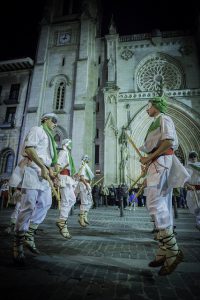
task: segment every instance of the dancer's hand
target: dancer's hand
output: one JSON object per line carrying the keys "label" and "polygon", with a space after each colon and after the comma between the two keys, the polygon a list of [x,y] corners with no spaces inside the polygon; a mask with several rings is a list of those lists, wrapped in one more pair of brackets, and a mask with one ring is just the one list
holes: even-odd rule
{"label": "dancer's hand", "polygon": [[52,168],[49,168],[49,175],[53,180],[55,178],[55,174]]}
{"label": "dancer's hand", "polygon": [[140,158],[140,161],[142,165],[148,165],[151,161],[152,160],[150,156],[144,157],[144,156]]}
{"label": "dancer's hand", "polygon": [[49,170],[44,166],[42,167],[41,168],[41,177],[47,180],[47,179],[49,176]]}

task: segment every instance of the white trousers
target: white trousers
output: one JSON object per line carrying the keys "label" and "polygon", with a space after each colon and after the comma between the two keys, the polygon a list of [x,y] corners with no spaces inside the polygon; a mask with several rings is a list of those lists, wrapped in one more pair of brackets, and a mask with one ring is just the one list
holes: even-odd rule
{"label": "white trousers", "polygon": [[87,211],[87,213],[90,209],[93,203],[92,195],[91,191],[91,187],[89,185],[89,192],[87,189],[85,185],[81,182],[79,182],[79,186],[78,188],[80,195],[81,202],[80,207],[80,211]]}
{"label": "white trousers", "polygon": [[173,222],[172,199],[172,193],[173,189],[168,187],[168,177],[172,162],[171,157],[165,156],[161,156],[155,163],[151,165],[148,172],[149,182],[149,186],[145,189],[146,201],[147,208],[150,214],[155,222],[156,229],[165,229],[173,226]]}
{"label": "white trousers", "polygon": [[11,221],[14,220],[16,220],[20,211],[21,207],[21,201],[20,201],[16,203],[14,210],[11,215]]}
{"label": "white trousers", "polygon": [[199,225],[200,225],[200,190],[199,190],[195,192],[188,190],[186,199],[187,201],[187,205],[189,209],[190,213],[194,214],[196,218],[196,224]]}
{"label": "white trousers", "polygon": [[72,185],[67,184],[66,187],[60,188],[61,197],[60,210],[59,218],[62,219],[66,220],[68,217],[70,211],[72,207],[75,203],[76,201],[76,197],[74,191],[74,187],[73,189]]}
{"label": "white trousers", "polygon": [[35,224],[41,224],[45,218],[48,211],[51,206],[52,202],[52,195],[51,190],[52,189],[48,188],[44,191],[27,189],[26,188],[24,197],[22,197],[21,204],[20,212],[19,213],[16,221],[15,228],[16,231],[28,231],[30,221]]}

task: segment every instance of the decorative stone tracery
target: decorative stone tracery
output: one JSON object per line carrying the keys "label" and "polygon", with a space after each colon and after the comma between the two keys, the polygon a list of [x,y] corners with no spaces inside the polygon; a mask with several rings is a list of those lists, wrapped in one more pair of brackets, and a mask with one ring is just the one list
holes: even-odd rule
{"label": "decorative stone tracery", "polygon": [[162,88],[169,90],[173,90],[182,89],[185,84],[184,77],[184,73],[182,68],[179,62],[170,56],[163,53],[156,53],[148,56],[140,62],[136,70],[136,89],[140,91],[158,91]]}
{"label": "decorative stone tracery", "polygon": [[123,50],[121,54],[121,58],[125,60],[129,60],[131,57],[132,59],[132,57],[134,53],[134,52],[128,49],[124,49],[126,50]]}

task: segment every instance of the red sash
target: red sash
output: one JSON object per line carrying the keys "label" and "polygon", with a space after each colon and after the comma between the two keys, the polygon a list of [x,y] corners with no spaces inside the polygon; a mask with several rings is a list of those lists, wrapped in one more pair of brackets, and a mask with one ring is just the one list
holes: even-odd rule
{"label": "red sash", "polygon": [[59,173],[62,175],[66,175],[70,176],[70,170],[66,169],[63,170]]}
{"label": "red sash", "polygon": [[173,155],[174,154],[174,150],[171,148],[167,150],[162,154],[160,155]]}
{"label": "red sash", "polygon": [[200,185],[193,185],[195,188],[195,190],[200,190]]}

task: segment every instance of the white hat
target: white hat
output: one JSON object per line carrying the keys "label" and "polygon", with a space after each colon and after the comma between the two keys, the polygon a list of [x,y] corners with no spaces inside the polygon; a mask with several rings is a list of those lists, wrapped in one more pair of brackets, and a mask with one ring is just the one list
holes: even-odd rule
{"label": "white hat", "polygon": [[70,139],[63,139],[62,144],[62,146],[67,146],[65,147],[71,148],[72,140]]}
{"label": "white hat", "polygon": [[56,119],[54,120],[58,121],[58,117],[55,113],[49,112],[51,113],[44,113],[41,117],[41,121],[43,121],[45,119],[50,119],[48,118],[52,119]]}
{"label": "white hat", "polygon": [[89,161],[89,157],[86,153],[86,155],[83,155],[82,158],[83,161]]}

